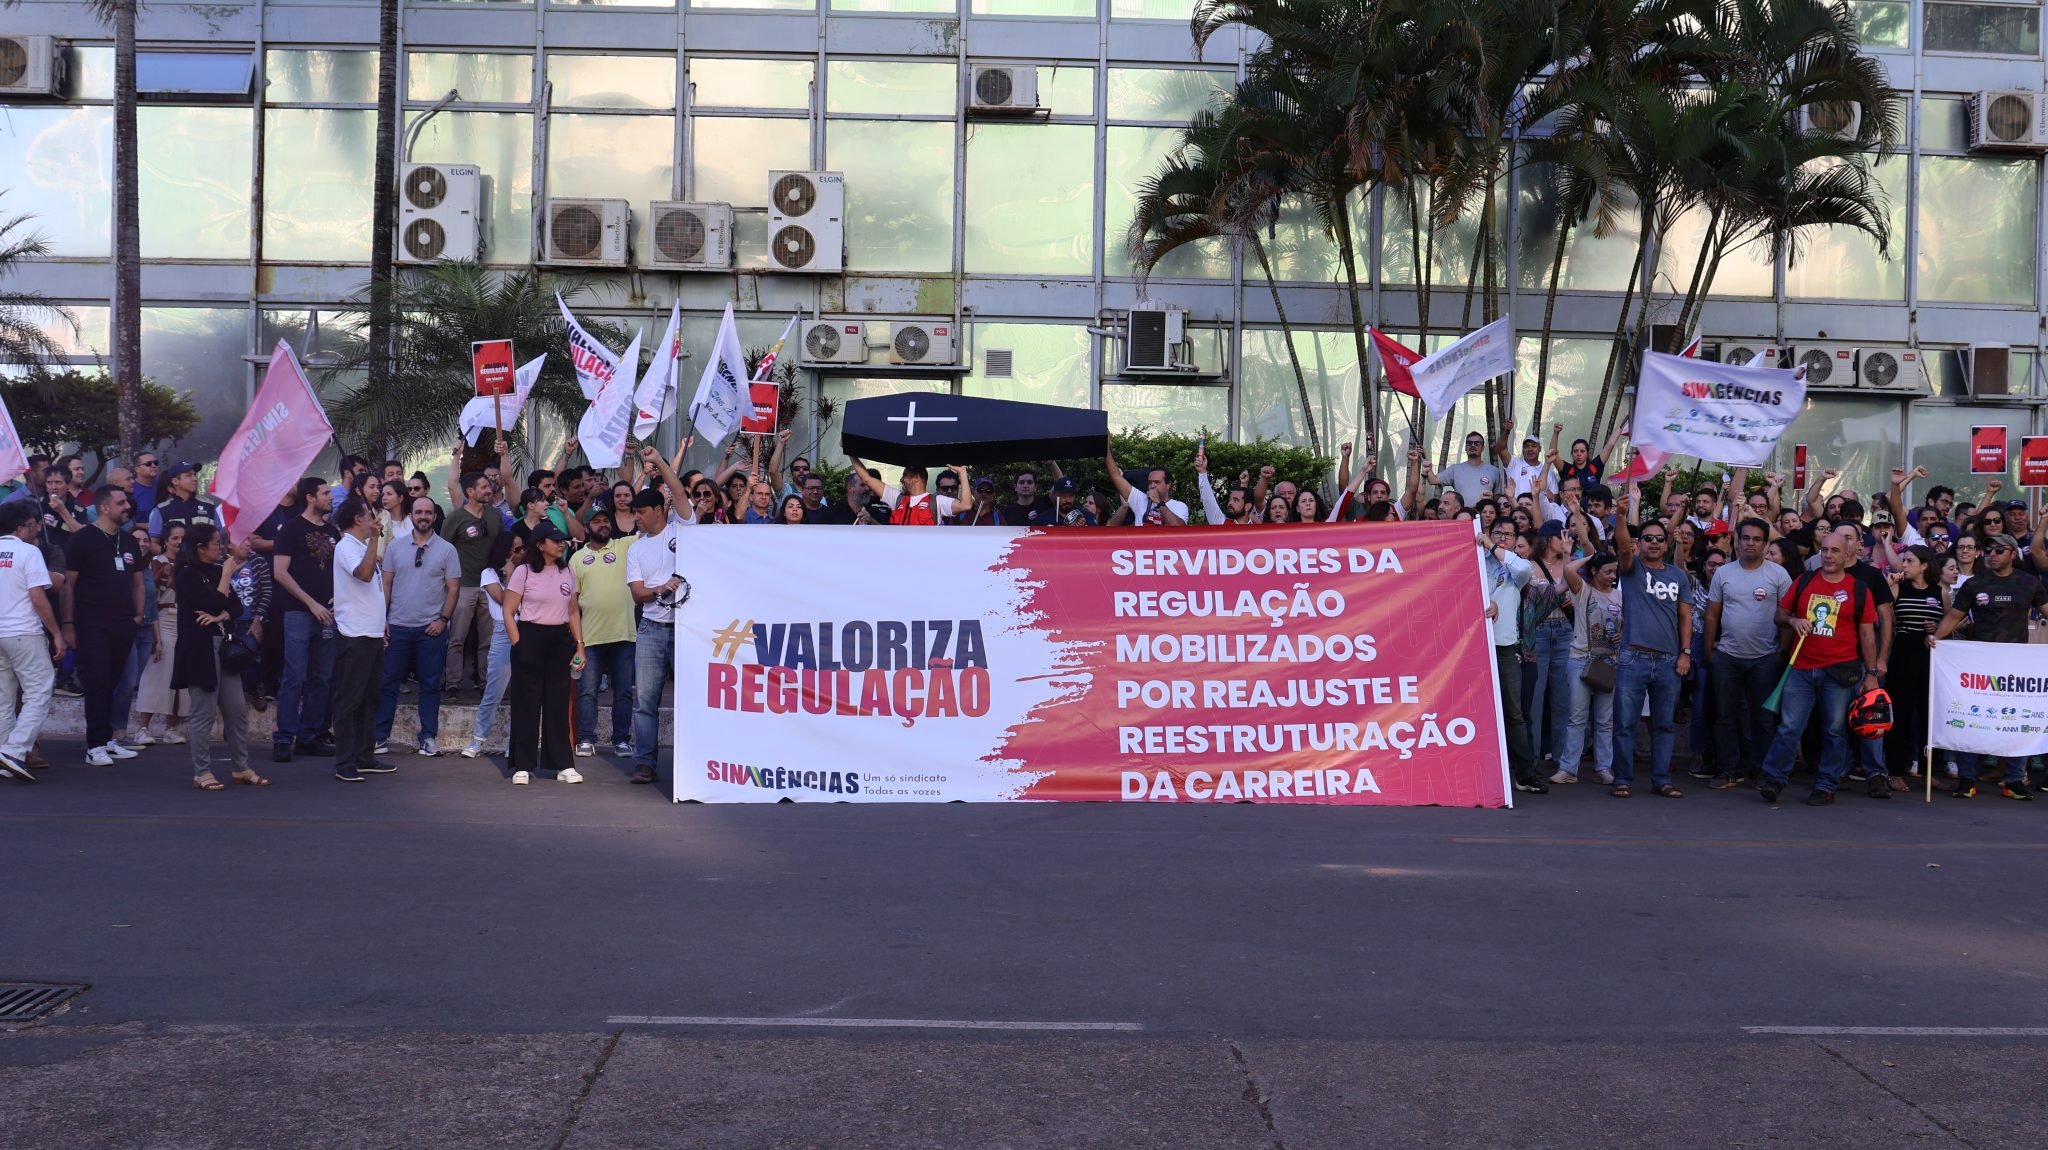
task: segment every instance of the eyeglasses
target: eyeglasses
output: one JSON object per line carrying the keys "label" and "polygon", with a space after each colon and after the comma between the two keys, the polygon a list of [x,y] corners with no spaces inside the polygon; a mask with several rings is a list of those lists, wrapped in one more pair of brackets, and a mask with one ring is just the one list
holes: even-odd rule
{"label": "eyeglasses", "polygon": [[1667,537],[1662,534],[1651,535],[1645,534],[1639,537],[1643,543],[1661,543],[1666,541]]}

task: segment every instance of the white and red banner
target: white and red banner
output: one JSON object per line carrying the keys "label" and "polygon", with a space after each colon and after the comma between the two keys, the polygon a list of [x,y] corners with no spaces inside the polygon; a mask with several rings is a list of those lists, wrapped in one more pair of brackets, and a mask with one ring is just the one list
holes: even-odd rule
{"label": "white and red banner", "polygon": [[680,299],[672,303],[671,317],[659,343],[655,347],[653,357],[635,392],[635,412],[632,433],[636,439],[647,441],[658,425],[674,414],[677,406],[680,362],[682,351],[680,340]]}
{"label": "white and red banner", "polygon": [[1516,338],[1512,318],[1504,317],[1460,338],[1451,345],[1414,363],[1409,371],[1415,391],[1422,399],[1432,418],[1445,419],[1458,398],[1490,379],[1513,372],[1516,365]]}
{"label": "white and red banner", "polygon": [[459,429],[468,443],[477,444],[485,431],[514,426],[522,414],[524,405],[543,368],[546,358],[544,354],[518,367],[514,373],[512,391],[508,394],[494,397],[478,396],[468,400],[459,416]]}
{"label": "white and red banner", "polygon": [[1630,433],[1633,446],[1736,466],[1762,467],[1770,463],[1779,439],[1804,407],[1805,383],[1794,370],[1725,364],[1646,350],[1643,357]]}
{"label": "white and red banner", "polygon": [[721,444],[737,430],[753,408],[746,385],[748,378],[744,355],[735,324],[732,306],[728,301],[715,338],[711,355],[702,374],[690,408],[691,424],[708,444]]}
{"label": "white and red banner", "polygon": [[[691,549],[681,565],[693,592],[676,625],[676,801],[1114,801],[1506,806],[1511,796],[1477,547],[1467,523],[1421,523],[1220,532],[1208,529],[871,531],[823,526],[799,534],[734,532],[716,548]],[[818,571],[918,571],[916,580],[872,579],[852,598],[817,578]]]}
{"label": "white and red banner", "polygon": [[[595,401],[600,391],[621,369],[621,358],[588,332],[573,315],[558,291],[557,296],[558,306],[565,322],[570,356],[584,399]],[[637,360],[628,372],[637,371]]]}
{"label": "white and red banner", "polygon": [[246,539],[278,505],[284,494],[297,483],[334,435],[331,423],[289,345],[281,339],[273,352],[262,383],[242,423],[224,446],[209,491],[219,503],[221,520],[233,543]]}
{"label": "white and red banner", "polygon": [[602,469],[619,468],[625,452],[635,413],[634,383],[642,337],[636,333],[623,360],[625,366],[605,382],[579,421],[578,436],[581,447],[592,466]]}
{"label": "white and red banner", "polygon": [[1930,746],[2002,757],[2022,757],[2048,753],[2048,645],[1942,640],[1931,653],[1929,703]]}

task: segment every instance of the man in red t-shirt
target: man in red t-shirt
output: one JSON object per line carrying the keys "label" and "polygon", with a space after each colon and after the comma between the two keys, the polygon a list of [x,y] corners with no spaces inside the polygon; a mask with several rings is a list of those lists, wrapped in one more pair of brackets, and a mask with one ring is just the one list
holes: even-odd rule
{"label": "man in red t-shirt", "polygon": [[[1759,792],[1765,801],[1774,803],[1785,785],[1804,728],[1818,706],[1824,737],[1818,777],[1805,805],[1816,806],[1831,804],[1839,781],[1849,764],[1846,716],[1856,691],[1877,687],[1876,603],[1867,588],[1848,571],[1853,549],[1840,535],[1829,534],[1821,544],[1822,568],[1800,577],[1779,603],[1776,620],[1801,638],[1783,685],[1778,730],[1763,762]],[[1872,788],[1871,796],[1889,798],[1889,788],[1881,785]]]}

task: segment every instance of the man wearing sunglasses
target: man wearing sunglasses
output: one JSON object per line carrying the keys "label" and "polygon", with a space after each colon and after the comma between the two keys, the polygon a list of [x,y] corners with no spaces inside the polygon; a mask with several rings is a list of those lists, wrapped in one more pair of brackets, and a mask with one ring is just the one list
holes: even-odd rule
{"label": "man wearing sunglasses", "polygon": [[409,672],[418,677],[419,754],[432,757],[440,753],[437,743],[439,708],[447,656],[449,626],[457,606],[463,568],[455,547],[434,532],[434,501],[424,496],[411,500],[411,533],[395,541],[383,559],[383,583],[388,609],[382,690],[376,717],[376,753],[385,754],[402,686]]}
{"label": "man wearing sunglasses", "polygon": [[1666,562],[1670,535],[1666,523],[1654,521],[1632,534],[1628,520],[1641,503],[1638,481],[1630,480],[1624,498],[1628,505],[1615,524],[1615,544],[1623,603],[1623,636],[1618,658],[1615,706],[1614,769],[1616,780],[1611,793],[1617,797],[1629,797],[1638,717],[1648,697],[1653,794],[1675,798],[1683,794],[1670,780],[1676,706],[1681,680],[1690,674],[1692,584],[1684,568]]}
{"label": "man wearing sunglasses", "polygon": [[[2015,569],[2020,547],[2014,535],[1997,533],[1985,543],[1980,571],[1958,586],[1950,606],[1934,634],[1925,641],[1930,649],[1951,636],[1967,620],[1972,641],[1996,643],[2027,643],[2029,610],[2048,606],[2048,592],[2034,575]],[[1955,755],[1959,777],[1950,795],[1965,800],[1976,796],[1980,764],[2004,771],[2001,793],[2009,799],[2029,800],[2033,797],[2025,781],[2026,758],[1985,756],[1959,752]]]}

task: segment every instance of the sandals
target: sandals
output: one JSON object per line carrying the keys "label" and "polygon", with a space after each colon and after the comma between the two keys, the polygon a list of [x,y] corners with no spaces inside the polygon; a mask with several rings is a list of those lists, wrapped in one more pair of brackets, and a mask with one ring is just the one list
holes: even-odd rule
{"label": "sandals", "polygon": [[1673,784],[1667,783],[1655,788],[1653,793],[1661,797],[1676,798],[1683,797],[1683,792]]}
{"label": "sandals", "polygon": [[195,776],[192,781],[193,788],[204,791],[224,791],[226,786],[210,773],[205,775]]}
{"label": "sandals", "polygon": [[1628,785],[1624,783],[1618,783],[1613,785],[1610,791],[1611,797],[1622,798],[1626,798],[1631,797],[1631,792]]}
{"label": "sandals", "polygon": [[272,784],[269,779],[261,776],[252,770],[239,771],[230,776],[235,784],[240,785],[258,787],[266,787]]}

